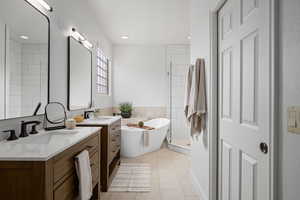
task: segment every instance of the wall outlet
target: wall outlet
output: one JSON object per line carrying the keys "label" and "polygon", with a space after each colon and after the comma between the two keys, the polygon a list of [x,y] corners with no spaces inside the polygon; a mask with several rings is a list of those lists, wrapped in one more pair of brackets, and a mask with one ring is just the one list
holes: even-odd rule
{"label": "wall outlet", "polygon": [[300,106],[293,106],[288,108],[288,132],[298,134],[300,134]]}

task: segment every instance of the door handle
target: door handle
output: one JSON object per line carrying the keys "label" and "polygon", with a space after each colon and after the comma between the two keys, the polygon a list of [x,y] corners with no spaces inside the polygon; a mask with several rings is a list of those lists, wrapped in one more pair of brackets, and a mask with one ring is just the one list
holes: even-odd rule
{"label": "door handle", "polygon": [[268,152],[268,145],[265,143],[260,143],[260,149],[262,153],[267,154]]}

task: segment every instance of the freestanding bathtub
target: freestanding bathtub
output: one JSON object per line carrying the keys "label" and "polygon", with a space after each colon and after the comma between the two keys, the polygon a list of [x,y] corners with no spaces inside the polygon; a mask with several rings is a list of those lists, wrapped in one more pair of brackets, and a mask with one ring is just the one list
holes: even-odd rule
{"label": "freestanding bathtub", "polygon": [[[163,118],[156,118],[158,119],[154,119],[144,122],[144,126],[149,126],[155,128],[154,130],[150,130],[150,131],[142,129],[138,128],[134,128],[126,126],[122,126],[121,141],[121,155],[124,157],[135,157],[146,153],[149,152],[155,151],[161,148],[163,142],[167,135],[169,129],[170,121],[169,119]],[[149,144],[147,145],[144,144],[144,132],[146,131],[149,133]]]}

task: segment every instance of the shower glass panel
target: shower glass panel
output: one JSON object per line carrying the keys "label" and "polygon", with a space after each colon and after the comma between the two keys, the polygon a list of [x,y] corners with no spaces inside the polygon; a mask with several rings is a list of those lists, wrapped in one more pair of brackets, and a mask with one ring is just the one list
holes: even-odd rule
{"label": "shower glass panel", "polygon": [[189,131],[184,114],[184,100],[185,90],[186,82],[185,84],[186,76],[187,72],[190,61],[190,55],[189,51],[190,47],[186,45],[178,46],[169,46],[167,49],[167,58],[169,70],[169,110],[168,108],[169,117],[171,120],[171,124],[169,138],[169,142],[170,144],[182,147],[190,147],[191,142],[190,141],[190,136]]}

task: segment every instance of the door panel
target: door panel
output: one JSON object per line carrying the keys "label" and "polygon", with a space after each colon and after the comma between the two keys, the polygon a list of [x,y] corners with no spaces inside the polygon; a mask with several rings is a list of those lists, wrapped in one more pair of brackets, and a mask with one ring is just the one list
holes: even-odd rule
{"label": "door panel", "polygon": [[240,171],[241,193],[240,192],[241,198],[239,199],[248,200],[256,200],[257,198],[256,188],[257,184],[257,168],[256,170],[257,163],[256,159],[242,152],[240,152],[240,164],[241,169]]}
{"label": "door panel", "polygon": [[231,200],[231,189],[232,175],[231,177],[232,171],[232,166],[231,168],[232,160],[232,146],[223,141],[222,143],[222,147],[221,152],[222,150],[222,154],[221,159],[222,157],[221,167],[222,173],[221,171],[222,177],[222,185],[221,192],[222,200]]}
{"label": "door panel", "polygon": [[232,49],[230,48],[222,52],[222,67],[223,65],[222,72],[222,89],[221,87],[222,93],[222,117],[224,118],[231,119],[232,99],[232,95],[231,97],[232,91],[231,93],[232,85]]}
{"label": "door panel", "polygon": [[256,125],[257,123],[258,93],[257,94],[258,88],[258,78],[257,74],[258,60],[258,33],[254,32],[249,35],[243,39],[242,38],[241,45],[241,87],[242,85],[241,92],[241,106],[242,104],[241,111],[241,123],[246,124],[252,125]]}
{"label": "door panel", "polygon": [[262,141],[270,146],[270,106],[271,102],[270,95],[270,47],[269,28],[270,16],[269,14],[270,2],[265,0],[228,0],[219,12],[218,18],[219,24],[219,98],[218,102],[219,106],[219,186],[219,200],[268,200],[270,191],[270,171],[269,173],[270,154],[265,154],[261,152],[259,146]]}

